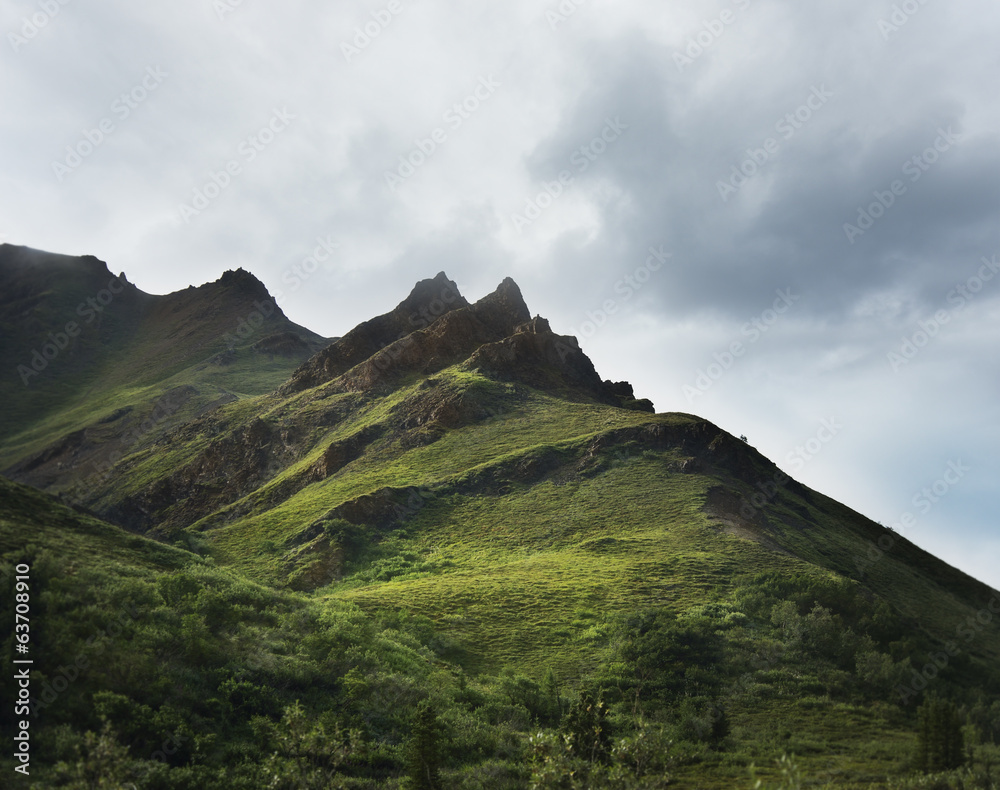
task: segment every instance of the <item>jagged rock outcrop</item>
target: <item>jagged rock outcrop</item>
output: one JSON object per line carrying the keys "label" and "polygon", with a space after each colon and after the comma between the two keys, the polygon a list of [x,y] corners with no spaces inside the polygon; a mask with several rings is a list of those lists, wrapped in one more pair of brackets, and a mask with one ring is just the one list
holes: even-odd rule
{"label": "jagged rock outcrop", "polygon": [[125,497],[105,513],[105,517],[133,530],[145,531],[155,527],[168,529],[186,526],[213,511],[229,504],[252,492],[296,458],[289,430],[281,431],[259,417],[231,432],[220,435],[192,460],[174,472],[139,492]]}
{"label": "jagged rock outcrop", "polygon": [[329,584],[340,579],[343,573],[344,557],[343,549],[323,534],[292,551],[285,562],[288,586],[292,589],[300,591],[311,591]]}
{"label": "jagged rock outcrop", "polygon": [[440,272],[436,277],[418,282],[407,298],[391,311],[361,324],[334,342],[303,364],[280,390],[280,394],[291,394],[332,380],[413,332],[428,326],[445,313],[468,306],[468,302],[461,296],[455,283],[447,278],[444,272]]}
{"label": "jagged rock outcrop", "polygon": [[310,478],[314,481],[324,479],[338,472],[345,466],[360,457],[364,452],[367,446],[382,435],[383,431],[382,426],[372,426],[356,433],[345,440],[331,443],[324,451],[320,459],[312,466]]}
{"label": "jagged rock outcrop", "polygon": [[516,283],[509,276],[490,294],[470,305],[442,271],[433,280],[420,281],[407,299],[391,312],[360,325],[304,364],[279,392],[286,395],[326,383],[331,391],[357,391],[377,394],[391,389],[396,383],[413,374],[429,376],[449,366],[464,363],[465,369],[478,370],[492,377],[521,382],[537,388],[580,391],[604,403],[653,412],[651,402],[635,399],[630,383],[603,381],[574,337],[554,334],[547,320],[539,316],[532,318]]}

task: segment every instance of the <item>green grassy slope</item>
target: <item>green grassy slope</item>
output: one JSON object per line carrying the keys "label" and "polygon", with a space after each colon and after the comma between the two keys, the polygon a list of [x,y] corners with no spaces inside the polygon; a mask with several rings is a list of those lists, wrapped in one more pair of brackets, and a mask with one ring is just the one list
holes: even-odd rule
{"label": "green grassy slope", "polygon": [[[14,629],[7,630],[0,644],[4,657],[30,658],[31,713],[13,715],[13,705],[4,705],[0,733],[9,743],[18,719],[30,722],[30,778],[19,776],[10,750],[0,756],[5,788],[96,787],[179,788],[341,787],[364,788],[399,787],[404,741],[417,700],[431,698],[449,712],[448,722],[473,760],[458,759],[448,775],[474,772],[479,755],[510,753],[517,745],[512,733],[477,716],[461,699],[491,691],[464,683],[426,644],[434,639],[424,623],[372,620],[350,605],[320,605],[301,596],[276,592],[219,569],[196,555],[136,536],[67,507],[49,496],[0,477],[0,618],[14,622],[15,578],[29,566],[21,594],[29,602],[27,653],[14,655]],[[10,703],[19,693],[11,671],[0,678],[0,695]],[[343,785],[331,777],[346,775]]]}
{"label": "green grassy slope", "polygon": [[[870,544],[886,535],[879,526],[792,481],[749,521],[740,512],[762,482],[774,479],[776,468],[751,448],[690,415],[650,415],[595,403],[575,402],[452,367],[435,375],[431,388],[419,380],[378,399],[318,391],[294,398],[294,405],[269,396],[224,407],[214,415],[233,435],[259,419],[270,425],[269,435],[304,434],[298,458],[244,496],[206,514],[173,536],[250,576],[281,586],[311,562],[328,561],[335,569],[315,588],[324,598],[352,600],[367,610],[404,609],[429,617],[442,632],[465,646],[467,668],[495,671],[506,664],[527,671],[544,661],[569,680],[586,676],[607,655],[607,634],[599,620],[609,614],[655,605],[677,614],[699,603],[725,599],[740,579],[756,574],[806,572],[849,580],[887,602],[930,645],[956,639],[958,627],[990,602],[990,590],[898,537],[876,564],[865,560]],[[191,431],[188,444],[176,440],[139,455],[98,506],[107,506],[123,492],[139,492],[183,464],[201,467],[219,426],[212,420]],[[431,404],[462,402],[481,418],[450,428],[427,422],[406,429],[407,415],[425,413]],[[370,435],[359,454],[328,476],[311,476],[327,449]],[[980,666],[1000,658],[1000,639],[993,629],[970,643],[969,658]],[[347,410],[333,426],[325,426],[320,416],[336,406]],[[301,554],[302,545],[318,543],[317,553]],[[162,514],[168,518],[181,506],[172,504]],[[347,526],[354,537],[333,534]]]}
{"label": "green grassy slope", "polygon": [[[30,564],[32,683],[41,705],[33,714],[34,787],[132,786],[144,788],[256,788],[274,782],[283,787],[401,788],[413,711],[420,700],[431,700],[441,720],[445,748],[444,786],[459,788],[523,788],[565,769],[557,754],[541,752],[529,739],[557,723],[580,687],[601,686],[612,703],[614,737],[623,749],[634,749],[632,707],[641,705],[649,755],[642,775],[622,763],[619,780],[584,779],[584,787],[661,788],[665,770],[674,788],[750,788],[749,765],[775,780],[774,758],[792,752],[809,786],[851,788],[918,787],[886,780],[907,771],[915,740],[912,708],[901,707],[874,681],[844,670],[829,646],[849,626],[887,641],[906,633],[891,621],[876,625],[863,594],[802,562],[719,532],[710,524],[690,528],[683,492],[647,530],[626,527],[646,505],[619,501],[622,524],[576,526],[576,515],[518,535],[518,509],[483,535],[491,519],[435,501],[409,525],[415,551],[424,542],[455,562],[424,573],[405,568],[392,582],[345,584],[343,596],[280,594],[189,553],[138,537],[59,504],[49,496],[0,478],[0,579],[4,588],[2,616],[11,616],[13,565]],[[613,615],[644,610],[661,618],[672,608],[682,615],[664,633],[699,635],[715,658],[671,675],[669,653],[648,655],[663,678],[643,672],[644,683],[683,684],[684,694],[634,693],[628,632]],[[820,601],[839,606],[845,620],[826,630],[808,616],[799,618],[797,637],[759,616],[776,600]],[[710,746],[699,736],[700,705],[724,703],[730,724],[724,741]],[[607,467],[605,484],[616,488],[652,459],[644,456]],[[570,680],[548,698],[542,675],[548,666],[568,673]],[[482,655],[510,657],[508,667],[468,677],[458,667],[483,670]],[[608,492],[579,485],[571,498],[587,511]],[[772,567],[777,598],[766,599],[767,583],[742,572]],[[433,620],[379,611],[380,604],[448,616]],[[58,688],[74,664],[83,667],[66,690],[49,697],[44,689]],[[432,518],[434,507],[469,517],[463,528],[449,517]],[[7,676],[0,684],[4,697],[16,693]],[[408,551],[397,544],[386,557],[404,557]],[[541,499],[516,506],[548,509]],[[3,716],[0,731],[9,735],[10,716]],[[11,758],[4,756],[0,767],[12,773]]]}

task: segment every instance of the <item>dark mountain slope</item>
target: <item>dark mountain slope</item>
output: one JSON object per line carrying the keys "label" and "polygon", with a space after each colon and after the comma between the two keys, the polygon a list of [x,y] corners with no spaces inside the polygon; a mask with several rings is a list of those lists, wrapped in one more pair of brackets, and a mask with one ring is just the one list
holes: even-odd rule
{"label": "dark mountain slope", "polygon": [[257,278],[242,270],[226,272],[218,281],[165,296],[145,294],[94,257],[71,258],[3,244],[0,248],[0,362],[7,374],[0,378],[0,398],[6,404],[0,419],[0,465],[26,482],[45,487],[65,488],[163,432],[167,426],[239,397],[269,391],[326,342],[320,337],[288,320]]}

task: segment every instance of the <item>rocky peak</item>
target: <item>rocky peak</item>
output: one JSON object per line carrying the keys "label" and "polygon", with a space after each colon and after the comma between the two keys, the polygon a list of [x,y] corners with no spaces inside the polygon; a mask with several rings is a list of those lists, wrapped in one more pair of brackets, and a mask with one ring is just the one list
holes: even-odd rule
{"label": "rocky peak", "polygon": [[530,319],[530,313],[524,301],[518,286],[511,278],[507,276],[495,290],[475,303],[473,310],[476,318],[488,327],[493,332],[500,336],[495,339],[500,339],[513,333],[516,327]]}
{"label": "rocky peak", "polygon": [[556,336],[547,320],[538,315],[533,318],[515,281],[507,276],[493,292],[470,305],[443,271],[433,278],[420,281],[395,310],[357,326],[304,364],[280,390],[283,395],[335,381],[334,388],[349,391],[387,391],[414,373],[428,375],[457,363],[505,379],[518,380],[543,389],[572,389],[614,406],[634,401],[630,385],[604,383],[574,337]]}
{"label": "rocky peak", "polygon": [[419,281],[406,298],[391,311],[362,323],[328,346],[302,365],[280,391],[286,394],[303,390],[328,382],[374,356],[387,347],[415,332],[433,324],[443,316],[456,310],[468,308],[469,304],[459,291],[457,285],[440,271],[435,277]]}
{"label": "rocky peak", "polygon": [[448,278],[443,270],[433,278],[421,280],[414,287],[406,299],[397,306],[393,313],[405,314],[409,317],[416,313],[429,322],[451,309],[469,306],[468,302],[460,293],[456,283]]}
{"label": "rocky peak", "polygon": [[270,295],[263,282],[250,272],[240,267],[235,270],[226,270],[218,280],[211,284],[219,286],[223,288],[246,292],[256,296],[265,294],[269,299]]}
{"label": "rocky peak", "polygon": [[519,325],[515,329],[515,334],[527,333],[534,334],[540,334],[553,333],[548,320],[540,316],[536,316],[529,321]]}

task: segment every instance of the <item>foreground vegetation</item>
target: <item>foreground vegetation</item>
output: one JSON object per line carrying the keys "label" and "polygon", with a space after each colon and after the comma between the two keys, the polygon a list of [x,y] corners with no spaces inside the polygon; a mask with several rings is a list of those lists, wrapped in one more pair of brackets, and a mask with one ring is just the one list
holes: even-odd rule
{"label": "foreground vegetation", "polygon": [[[5,617],[10,619],[14,565],[31,565],[33,689],[31,787],[242,788],[374,787],[553,788],[752,787],[751,765],[765,787],[989,787],[1000,732],[996,676],[971,677],[959,661],[936,678],[932,691],[955,702],[963,766],[941,777],[904,779],[916,770],[924,693],[904,706],[894,689],[912,670],[908,660],[922,645],[883,602],[869,600],[850,582],[817,575],[765,574],[744,578],[727,599],[673,615],[660,608],[596,618],[592,627],[607,634],[605,656],[589,674],[567,684],[548,666],[466,674],[461,658],[468,647],[441,633],[428,618],[398,610],[364,611],[350,602],[271,590],[195,555],[133,536],[62,507],[37,492],[3,483],[2,539]],[[14,698],[10,676],[3,678],[5,700]],[[5,755],[3,771],[11,777],[14,764]],[[5,656],[13,653],[13,636],[4,643]]]}

